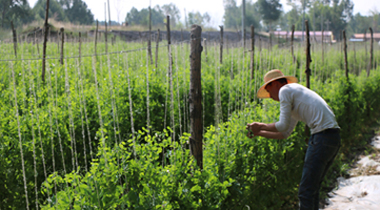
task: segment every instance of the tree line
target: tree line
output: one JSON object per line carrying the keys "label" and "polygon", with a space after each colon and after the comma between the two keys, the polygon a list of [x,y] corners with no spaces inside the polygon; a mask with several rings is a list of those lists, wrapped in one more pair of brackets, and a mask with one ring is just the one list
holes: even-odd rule
{"label": "tree line", "polygon": [[[291,6],[291,10],[285,12],[282,5],[279,0],[258,0],[254,2],[252,0],[245,3],[246,12],[245,25],[248,27],[253,24],[257,30],[268,31],[275,30],[290,31],[292,26],[295,25],[295,30],[299,31],[303,30],[304,21],[308,20],[311,31],[332,31],[336,38],[340,40],[340,32],[346,29],[346,34],[350,35],[354,33],[364,33],[370,26],[376,33],[380,28],[380,22],[379,13],[374,7],[370,12],[370,16],[365,16],[359,13],[353,14],[354,5],[352,0],[287,0],[287,5]],[[242,5],[238,6],[236,0],[224,0],[224,6],[225,10],[224,19],[225,28],[233,28],[237,30],[241,29],[242,15]]]}
{"label": "tree line", "polygon": [[[376,9],[370,10],[370,16],[365,16],[359,13],[353,15],[353,9],[354,5],[352,0],[287,0],[287,4],[291,6],[291,10],[285,12],[282,5],[279,0],[246,0],[245,5],[245,25],[247,28],[252,24],[256,29],[256,31],[264,31],[269,32],[275,30],[289,31],[294,24],[296,30],[303,30],[305,20],[309,20],[310,30],[314,31],[328,30],[333,32],[334,36],[339,39],[341,30],[346,30],[346,34],[350,35],[354,33],[363,33],[370,27],[377,33],[380,28],[380,22],[379,13]],[[134,7],[128,12],[123,21],[129,25],[139,25],[145,27],[149,26],[149,13],[151,13],[152,26],[161,26],[165,24],[167,14],[171,17],[171,28],[188,28],[193,24],[198,24],[204,27],[211,26],[211,17],[207,12],[203,14],[199,12],[188,12],[184,11],[185,16],[184,21],[180,21],[181,17],[181,13],[178,7],[173,3],[169,3],[161,6],[157,5],[151,8],[150,7],[139,10]],[[26,0],[0,0],[1,24],[1,28],[9,28],[11,20],[16,27],[37,20],[43,20],[45,15],[46,0],[38,0],[32,9]],[[94,16],[91,11],[83,0],[50,0],[49,17],[56,20],[88,25],[94,24]],[[241,31],[242,23],[242,4],[240,0],[223,0],[224,8],[224,12],[223,21],[225,29]],[[112,24],[118,24],[118,23],[112,20]]]}
{"label": "tree line", "polygon": [[187,28],[193,24],[198,24],[204,26],[209,26],[211,20],[211,16],[207,12],[202,15],[199,11],[193,12],[185,12],[186,15],[184,23],[180,22],[181,14],[179,8],[175,4],[171,3],[170,4],[166,4],[162,6],[157,5],[152,8],[144,8],[139,10],[134,7],[128,12],[125,19],[125,23],[129,25],[135,25],[148,26],[149,22],[149,10],[151,10],[151,21],[153,26],[157,26],[165,24],[166,20],[166,16],[169,15],[170,17],[170,23],[171,27],[182,28]]}
{"label": "tree line", "polygon": [[[0,0],[1,24],[2,28],[10,28],[10,23],[12,20],[15,26],[19,26],[23,24],[27,24],[33,21],[45,20],[46,0],[38,0],[32,8],[26,0]],[[58,21],[70,22],[78,24],[93,24],[94,20],[94,16],[91,11],[83,0],[49,0],[49,18],[53,18]]]}

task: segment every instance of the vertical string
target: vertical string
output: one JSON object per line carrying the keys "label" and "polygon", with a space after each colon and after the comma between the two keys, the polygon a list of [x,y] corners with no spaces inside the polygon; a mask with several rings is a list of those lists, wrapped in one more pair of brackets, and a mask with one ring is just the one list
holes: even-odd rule
{"label": "vertical string", "polygon": [[15,74],[13,64],[11,61],[10,64],[12,70],[13,86],[14,92],[15,110],[15,114],[17,119],[18,131],[19,140],[20,152],[22,164],[23,177],[25,194],[26,204],[26,209],[29,210],[29,203],[27,185],[25,169],[25,166],[23,152],[22,140],[20,124],[19,113],[17,99],[17,94],[16,85]]}

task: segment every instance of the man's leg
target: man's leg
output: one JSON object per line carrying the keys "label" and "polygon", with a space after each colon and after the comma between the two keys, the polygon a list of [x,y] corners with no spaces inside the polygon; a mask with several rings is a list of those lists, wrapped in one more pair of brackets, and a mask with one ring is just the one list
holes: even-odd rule
{"label": "man's leg", "polygon": [[316,134],[312,135],[309,141],[309,146],[306,153],[302,176],[299,191],[300,209],[306,209],[311,210],[318,209],[319,197],[319,192],[320,184],[328,168],[331,164],[339,149],[340,145],[340,137],[338,132],[335,134]]}

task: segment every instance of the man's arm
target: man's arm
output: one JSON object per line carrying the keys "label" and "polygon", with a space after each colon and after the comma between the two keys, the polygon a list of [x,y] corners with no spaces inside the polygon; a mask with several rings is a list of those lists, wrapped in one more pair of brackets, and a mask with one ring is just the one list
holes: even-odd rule
{"label": "man's arm", "polygon": [[275,127],[275,123],[268,124],[256,122],[252,122],[254,123],[247,124],[247,129],[251,130],[254,134],[262,130],[266,131],[277,132],[278,132],[277,128]]}
{"label": "man's arm", "polygon": [[284,137],[282,133],[280,132],[275,132],[263,130],[260,131],[253,135],[259,136],[266,137],[264,138],[279,139],[284,139]]}
{"label": "man's arm", "polygon": [[247,136],[250,138],[253,138],[252,134],[254,134],[256,136],[260,136],[273,139],[283,139],[285,138],[283,134],[280,131],[279,133],[276,127],[275,128],[275,123],[268,124],[255,122],[250,124],[249,125],[248,123],[247,128],[249,131]]}

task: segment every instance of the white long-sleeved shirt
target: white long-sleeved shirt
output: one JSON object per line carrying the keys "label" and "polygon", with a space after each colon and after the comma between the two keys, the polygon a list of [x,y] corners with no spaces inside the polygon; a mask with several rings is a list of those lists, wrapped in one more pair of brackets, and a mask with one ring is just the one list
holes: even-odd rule
{"label": "white long-sleeved shirt", "polygon": [[336,120],[334,113],[328,105],[323,98],[313,91],[297,83],[290,83],[292,84],[287,84],[280,88],[279,94],[280,106],[280,120],[274,124],[279,132],[281,132],[285,138],[289,137],[299,120],[307,124],[310,129],[312,135],[329,128],[340,128]]}

